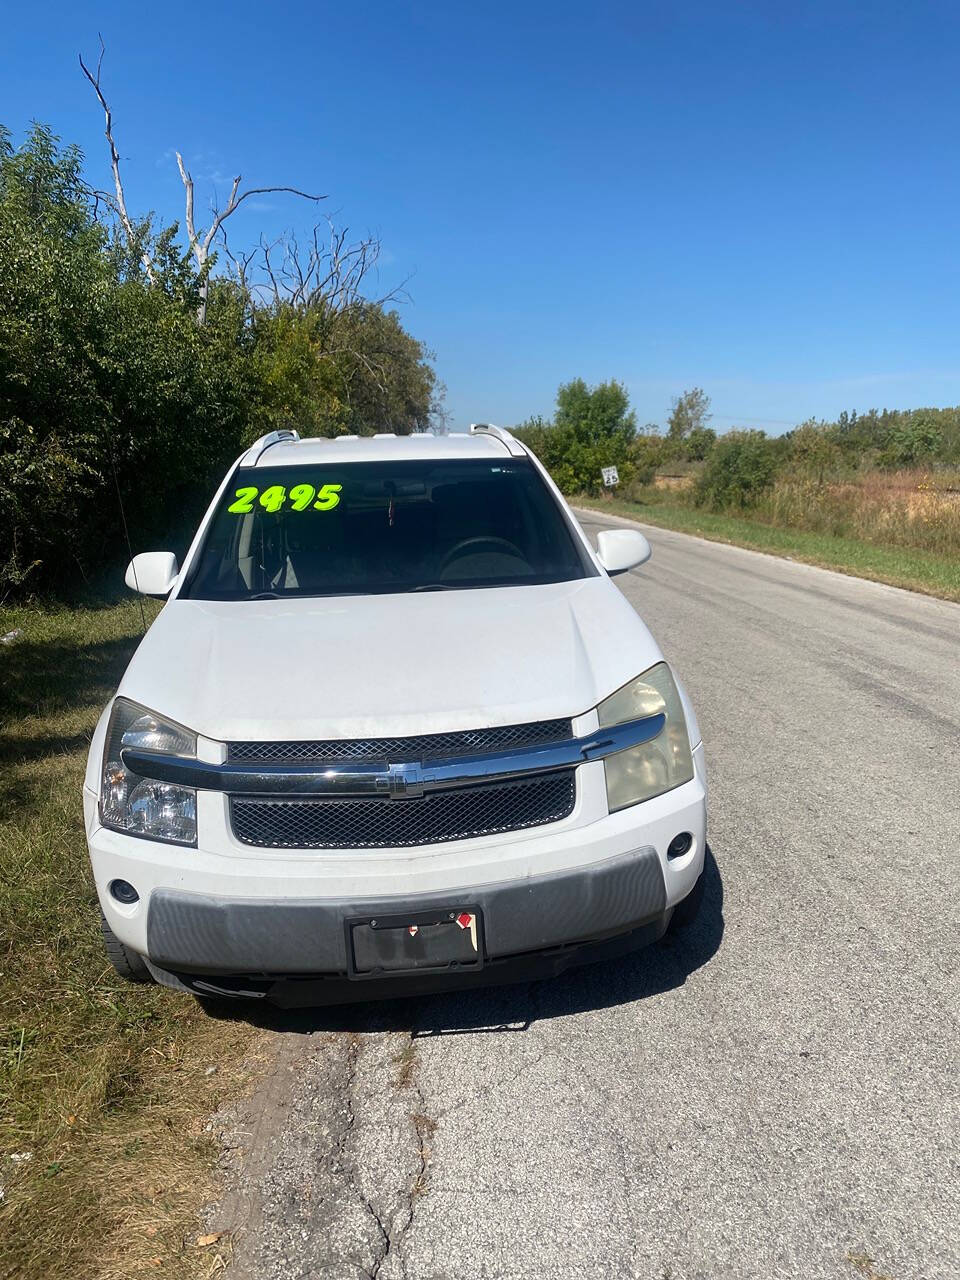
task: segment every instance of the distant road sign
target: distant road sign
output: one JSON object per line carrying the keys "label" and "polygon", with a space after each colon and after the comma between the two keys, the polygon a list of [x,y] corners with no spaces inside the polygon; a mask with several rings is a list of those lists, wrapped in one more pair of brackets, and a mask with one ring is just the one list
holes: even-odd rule
{"label": "distant road sign", "polygon": [[602,477],[604,486],[609,487],[613,487],[619,483],[619,478],[617,466],[602,467]]}

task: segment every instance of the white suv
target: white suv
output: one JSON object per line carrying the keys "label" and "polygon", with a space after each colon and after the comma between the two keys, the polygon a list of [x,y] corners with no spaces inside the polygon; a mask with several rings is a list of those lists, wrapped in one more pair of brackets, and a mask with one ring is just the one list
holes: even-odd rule
{"label": "white suv", "polygon": [[180,568],[170,553],[138,554],[127,571],[127,585],[168,601],[141,643],[93,736],[84,788],[85,823],[108,951],[119,973],[214,997],[226,995],[316,1004],[556,973],[572,963],[615,954],[660,937],[670,923],[691,919],[702,895],[706,816],[703,748],[692,706],[644,624],[610,579],[650,556],[643,534],[626,527],[600,533],[596,553],[541,464],[509,432],[481,424],[468,435],[311,439],[280,431],[258,441],[230,468]]}

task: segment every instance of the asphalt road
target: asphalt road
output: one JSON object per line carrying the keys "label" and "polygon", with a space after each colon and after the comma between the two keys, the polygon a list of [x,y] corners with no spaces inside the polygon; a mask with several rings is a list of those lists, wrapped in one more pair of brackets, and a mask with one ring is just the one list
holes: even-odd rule
{"label": "asphalt road", "polygon": [[711,873],[699,923],[678,941],[544,984],[275,1020],[277,1065],[265,1088],[241,1110],[219,1117],[231,1192],[209,1221],[234,1236],[233,1280],[373,1277],[425,1280],[634,1277],[651,1280],[733,1277],[737,1280],[950,1280],[960,1276],[960,1103],[958,1099],[958,881],[960,877],[960,606],[660,530],[647,530],[655,554],[648,566],[618,580],[682,676],[698,709],[710,774]]}

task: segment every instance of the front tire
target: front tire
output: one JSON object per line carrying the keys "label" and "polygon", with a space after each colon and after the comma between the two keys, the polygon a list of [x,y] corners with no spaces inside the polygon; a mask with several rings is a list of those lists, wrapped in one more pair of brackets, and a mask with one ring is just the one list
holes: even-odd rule
{"label": "front tire", "polygon": [[118,975],[125,980],[136,983],[151,983],[153,979],[142,957],[127,947],[114,935],[101,909],[100,918],[100,927],[105,950],[112,966]]}

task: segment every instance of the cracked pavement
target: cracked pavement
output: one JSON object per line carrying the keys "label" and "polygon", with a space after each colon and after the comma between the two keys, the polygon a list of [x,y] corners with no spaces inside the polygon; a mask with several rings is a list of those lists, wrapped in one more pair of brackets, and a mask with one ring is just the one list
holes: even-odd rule
{"label": "cracked pavement", "polygon": [[274,1030],[275,1065],[257,1095],[217,1117],[228,1191],[208,1221],[232,1236],[231,1280],[488,1280],[636,1278],[640,1280],[945,1280],[960,1275],[960,1108],[957,1090],[960,606],[660,530],[648,530],[655,556],[643,570],[618,579],[681,674],[698,708],[710,772],[710,861],[703,913],[690,931],[644,952],[543,983],[302,1014],[257,1012]]}

